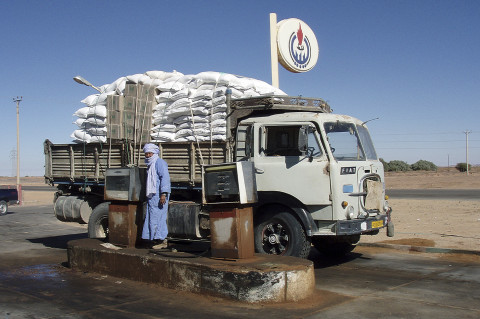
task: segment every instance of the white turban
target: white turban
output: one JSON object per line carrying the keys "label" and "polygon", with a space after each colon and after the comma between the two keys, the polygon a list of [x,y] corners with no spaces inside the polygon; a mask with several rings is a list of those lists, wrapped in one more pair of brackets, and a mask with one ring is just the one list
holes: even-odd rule
{"label": "white turban", "polygon": [[144,153],[149,153],[159,154],[159,147],[157,145],[150,143],[147,144],[146,143],[143,149]]}

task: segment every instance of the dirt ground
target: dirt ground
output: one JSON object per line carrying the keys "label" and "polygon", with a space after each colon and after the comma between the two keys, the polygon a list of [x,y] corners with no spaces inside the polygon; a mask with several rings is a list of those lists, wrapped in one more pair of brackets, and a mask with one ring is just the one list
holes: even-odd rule
{"label": "dirt ground", "polygon": [[[393,218],[395,226],[395,237],[391,238],[386,236],[386,231],[382,230],[378,236],[362,236],[361,242],[382,242],[433,247],[475,250],[480,250],[480,198],[476,200],[442,200],[402,199],[390,198],[389,202],[393,209]],[[441,168],[435,172],[386,172],[386,189],[480,189],[480,168],[474,166],[468,175],[459,172],[453,168]],[[23,205],[47,205],[52,203],[53,197],[53,191],[23,191]],[[43,177],[24,177],[20,179],[22,185],[32,185],[45,186]],[[14,185],[17,180],[13,177],[0,177],[0,185],[7,184]]]}
{"label": "dirt ground", "polygon": [[[381,242],[410,245],[471,250],[480,250],[480,197],[476,200],[446,200],[398,199],[390,197],[389,202],[393,210],[392,216],[395,227],[395,235],[392,239],[386,236],[386,231],[381,231],[379,235],[373,236],[363,236],[360,242]],[[468,176],[464,173],[459,172],[453,168],[441,168],[435,172],[387,172],[386,177],[386,189],[480,189],[480,168],[474,167]]]}

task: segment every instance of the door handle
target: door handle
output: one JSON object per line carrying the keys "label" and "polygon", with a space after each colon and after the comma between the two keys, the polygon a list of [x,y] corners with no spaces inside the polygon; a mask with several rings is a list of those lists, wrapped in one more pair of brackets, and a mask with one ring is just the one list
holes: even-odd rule
{"label": "door handle", "polygon": [[255,168],[255,172],[258,174],[263,174],[264,172],[264,170],[263,169]]}

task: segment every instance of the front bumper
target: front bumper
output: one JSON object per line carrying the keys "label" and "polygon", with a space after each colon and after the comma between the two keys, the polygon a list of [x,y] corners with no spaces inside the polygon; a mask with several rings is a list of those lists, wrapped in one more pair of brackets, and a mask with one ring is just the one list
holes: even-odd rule
{"label": "front bumper", "polygon": [[388,214],[378,215],[374,217],[369,217],[365,219],[343,220],[337,221],[335,227],[336,231],[336,235],[351,235],[362,234],[372,232],[386,227],[389,221]]}

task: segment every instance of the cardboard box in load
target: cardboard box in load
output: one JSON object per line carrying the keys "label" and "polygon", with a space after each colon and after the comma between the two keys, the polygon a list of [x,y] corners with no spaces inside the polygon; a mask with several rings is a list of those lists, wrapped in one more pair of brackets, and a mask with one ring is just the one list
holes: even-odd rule
{"label": "cardboard box in load", "polygon": [[133,141],[135,136],[134,135],[134,130],[133,126],[124,126],[123,128],[123,132],[124,138],[128,140],[132,140]]}
{"label": "cardboard box in load", "polygon": [[153,100],[154,102],[155,92],[155,87],[150,85],[141,85],[140,84],[139,89],[140,94],[139,99],[152,102]]}
{"label": "cardboard box in load", "polygon": [[130,126],[133,128],[134,124],[135,126],[135,122],[136,116],[135,118],[135,113],[130,111],[125,110],[125,111],[122,112],[121,121],[121,125],[126,126]]}
{"label": "cardboard box in load", "polygon": [[137,118],[137,126],[135,126],[139,129],[150,131],[152,126],[152,117],[150,116],[144,116],[146,117],[141,116]]}
{"label": "cardboard box in load", "polygon": [[135,112],[137,100],[135,97],[127,96],[128,97],[124,97],[123,106],[123,110],[126,111]]}
{"label": "cardboard box in load", "polygon": [[124,96],[127,97],[137,97],[140,90],[137,84],[128,84],[128,82],[125,86],[124,92]]}
{"label": "cardboard box in load", "polygon": [[152,111],[154,104],[152,101],[141,100],[137,100],[137,111],[139,115],[144,116],[142,115],[149,116],[152,114]]}
{"label": "cardboard box in load", "polygon": [[123,138],[133,140],[133,127],[122,127],[123,137]]}
{"label": "cardboard box in load", "polygon": [[107,130],[107,138],[116,139],[123,139],[123,130],[121,125],[115,124],[109,124]]}
{"label": "cardboard box in load", "polygon": [[136,139],[137,137],[136,141],[139,143],[149,143],[150,141],[150,132],[146,130],[137,130],[137,134]]}
{"label": "cardboard box in load", "polygon": [[121,111],[123,110],[124,98],[123,96],[114,95],[110,95],[108,96],[107,97],[107,112],[112,111]]}
{"label": "cardboard box in load", "polygon": [[135,141],[134,140],[138,143],[146,143],[150,142],[150,132],[147,130],[143,130],[139,129],[135,130],[134,129],[133,127],[128,126],[123,128],[123,133],[124,131],[123,138],[124,138],[131,141]]}
{"label": "cardboard box in load", "polygon": [[[116,139],[126,139],[132,141],[136,140],[139,143],[147,143],[151,141],[150,130],[144,129],[140,129],[134,130],[134,126],[129,126],[122,124],[111,124],[106,128],[108,128],[107,133],[107,138]],[[133,134],[135,130],[136,134]]]}
{"label": "cardboard box in load", "polygon": [[122,113],[121,111],[113,110],[108,110],[107,113],[107,123],[109,124],[113,124],[120,125],[122,122]]}
{"label": "cardboard box in load", "polygon": [[150,130],[151,128],[152,119],[151,116],[146,116],[138,115],[137,113],[137,117],[135,119],[135,123],[134,127],[137,129],[139,129]]}

